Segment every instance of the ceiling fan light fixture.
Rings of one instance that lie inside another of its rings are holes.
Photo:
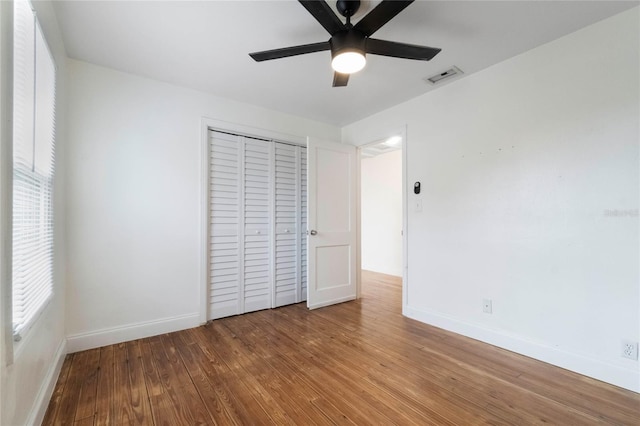
[[[363,69],[366,64],[366,60],[365,56],[363,52],[353,51],[344,51],[333,57],[332,62],[332,67],[335,71],[340,73],[349,74],[357,72]]]
[[[364,68],[366,61],[365,54],[366,40],[363,34],[354,30],[346,30],[334,34],[330,40],[331,53],[332,57],[332,67],[336,72],[346,74],[351,74],[359,71]]]

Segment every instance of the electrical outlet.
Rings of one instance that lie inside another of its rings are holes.
[[[486,313],[491,314],[492,312],[492,300],[490,299],[483,299],[483,312]]]
[[[621,357],[628,358],[634,360],[638,360],[638,342],[635,342],[627,340],[622,340],[622,350]]]

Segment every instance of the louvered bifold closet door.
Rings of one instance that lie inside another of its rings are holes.
[[[209,147],[209,198],[209,249],[210,253],[209,276],[209,320],[298,302],[306,300],[306,249],[307,237],[306,186],[307,172],[305,148],[284,143],[269,141],[210,130]]]
[[[300,217],[298,213],[300,210],[299,148],[281,143],[275,143],[275,257],[274,261],[275,281],[275,307],[300,302],[300,284],[299,243]]]
[[[209,318],[214,319],[241,313],[241,293],[243,277],[243,271],[241,267],[242,247],[240,243],[243,231],[241,201],[243,190],[241,167],[242,152],[238,136],[212,131],[209,134],[209,229],[209,297],[210,301]]]
[[[273,162],[271,158],[271,142],[244,138],[244,221],[245,225],[244,240],[244,312],[250,312],[271,307],[271,258],[270,254],[271,246],[271,226],[270,215],[272,195],[271,178]]]
[[[299,147],[300,165],[300,210],[301,224],[299,234],[300,238],[300,271],[301,293],[299,301],[306,301],[307,297],[307,231],[308,227],[307,222],[307,149],[303,147]]]

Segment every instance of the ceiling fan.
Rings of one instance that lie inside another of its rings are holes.
[[[412,3],[415,0],[384,0],[353,26],[350,21],[351,17],[356,13],[360,5],[360,0],[338,0],[336,5],[338,10],[346,19],[346,23],[342,22],[333,12],[328,4],[323,0],[298,0],[302,5],[329,33],[331,37],[328,41],[257,52],[249,54],[257,62],[328,50],[331,50],[332,60],[332,66],[334,70],[333,87],[346,86],[350,75],[362,69],[366,63],[365,54],[371,54],[408,59],[429,61],[442,50],[437,48],[388,41],[371,38],[374,33]]]

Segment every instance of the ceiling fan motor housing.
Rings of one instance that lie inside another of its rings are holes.
[[[331,47],[332,59],[342,53],[349,52],[354,52],[359,53],[365,56],[366,38],[362,33],[353,29],[341,31],[333,35],[329,41]]]

